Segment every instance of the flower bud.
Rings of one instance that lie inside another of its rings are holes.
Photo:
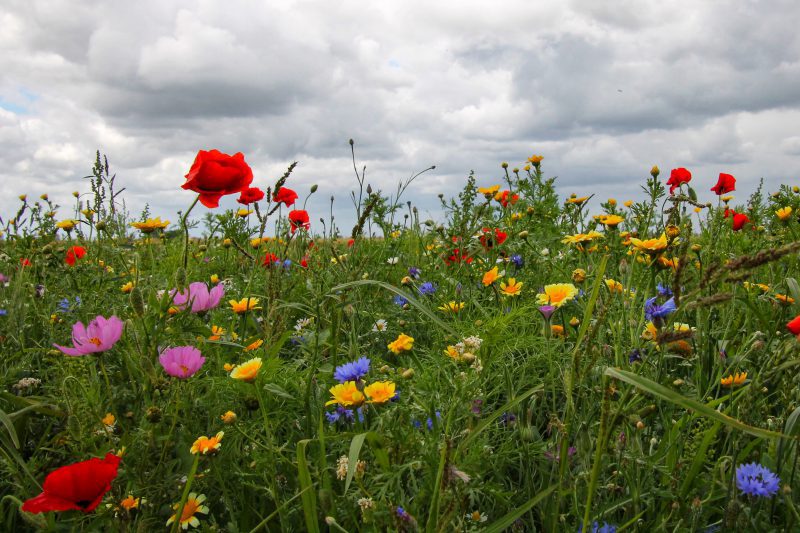
[[[657,178],[658,177],[660,173],[660,169],[656,166],[654,165],[651,170],[650,173],[653,177],[653,178]]]
[[[21,194],[23,195],[19,195],[19,200],[23,202],[26,202],[27,198],[27,195],[25,194]]]
[[[584,282],[586,278],[586,271],[583,269],[579,268],[572,271],[572,279],[574,283],[580,284]]]
[[[133,309],[135,313],[138,317],[143,317],[145,312],[145,308],[144,301],[141,289],[137,286],[134,286],[130,292],[129,297],[130,302]]]
[[[101,220],[95,224],[96,229],[101,231],[105,229],[106,229],[107,225],[105,221]]]
[[[405,379],[409,379],[413,377],[415,372],[413,368],[409,368],[402,372],[401,376]]]
[[[508,168],[508,164],[507,162],[503,162],[501,165],[501,166],[503,169],[507,169]]]
[[[77,191],[73,191],[72,193],[73,197],[78,198],[80,195],[81,194]]]
[[[526,229],[518,233],[519,238],[524,239],[525,239],[528,237],[529,233]]]

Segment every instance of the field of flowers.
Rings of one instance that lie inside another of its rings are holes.
[[[74,206],[20,196],[19,210],[3,218],[0,263],[0,527],[4,530],[241,531],[788,531],[800,528],[796,503],[800,397],[797,385],[800,287],[798,283],[800,188],[787,186],[734,200],[735,177],[722,173],[716,183],[677,167],[665,180],[656,166],[641,179],[646,201],[606,200],[590,212],[590,196],[559,198],[538,154],[518,165],[501,164],[494,178],[467,176],[458,197],[441,200],[441,220],[421,220],[415,206],[403,198],[415,175],[390,194],[369,187],[354,161],[354,228],[338,228],[332,216],[305,210],[311,191],[292,190],[293,163],[278,180],[254,176],[244,157],[200,150],[185,179],[186,212],[130,214],[124,209],[122,187],[98,153],[88,190],[74,192]],[[242,209],[221,211],[219,199],[236,194]],[[203,218],[193,210],[198,201],[211,210]]]

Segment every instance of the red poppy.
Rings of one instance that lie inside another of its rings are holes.
[[[728,218],[731,214],[731,213],[735,213],[735,212],[727,207],[726,207],[723,214],[724,218]]]
[[[347,247],[353,247],[355,243],[355,240],[351,238],[347,242]]]
[[[87,513],[93,511],[99,504],[104,496],[111,488],[111,482],[117,477],[118,466],[121,458],[109,452],[104,459],[94,458],[62,467],[48,474],[43,485],[43,492],[39,495],[24,502],[22,510],[27,512],[36,513],[51,511],[79,510]]]
[[[735,177],[729,174],[721,173],[720,172],[717,184],[709,190],[714,192],[718,195],[723,195],[735,191],[735,185],[736,181]]]
[[[786,325],[787,329],[794,335],[800,335],[800,314]]]
[[[292,233],[301,228],[306,230],[310,230],[310,220],[307,211],[303,210],[291,210],[288,215],[289,221],[291,225],[291,229]]]
[[[260,201],[264,198],[265,194],[262,190],[256,187],[251,187],[241,192],[237,202],[244,205],[248,205],[252,203]]]
[[[444,258],[444,260],[447,265],[451,265],[455,263],[465,262],[470,265],[473,261],[473,258],[466,255],[461,253],[463,252],[458,248],[454,248],[449,257]]]
[[[732,210],[733,224],[733,231],[737,231],[741,230],[744,225],[750,221],[746,214],[742,213],[737,213]]]
[[[283,202],[286,207],[294,205],[298,197],[297,193],[291,189],[285,187],[281,187],[273,196],[273,201],[277,203]]]
[[[266,253],[266,254],[262,262],[262,266],[269,266],[274,263],[278,263],[279,259],[275,254],[271,253]]]
[[[182,185],[183,189],[195,191],[200,195],[199,201],[208,208],[218,208],[220,196],[242,192],[248,188],[253,179],[252,170],[244,159],[244,155],[240,152],[232,156],[213,149],[209,151],[200,150],[189,172],[186,176],[187,181]]]
[[[301,259],[300,264],[303,268],[308,268],[308,256],[305,256]]]
[[[492,231],[488,228],[483,228],[482,231],[483,233],[480,237],[480,241],[484,248],[492,248],[493,246],[502,244],[507,238],[507,233],[502,231],[498,228],[494,228],[494,238],[492,238]]]
[[[516,204],[519,199],[519,194],[511,194],[511,190],[505,190],[498,194],[495,198],[503,207],[507,207],[510,203],[512,205]]]
[[[681,167],[680,168],[672,169],[670,177],[668,181],[667,180],[667,185],[670,185],[670,194],[673,194],[675,188],[677,188],[683,183],[688,183],[691,179],[691,172],[685,168]]]
[[[75,265],[77,259],[83,258],[86,254],[86,248],[79,246],[72,246],[66,251],[65,261],[68,265],[73,266]]]
[[[31,266],[31,262],[26,258],[20,258],[20,263],[23,268]]]

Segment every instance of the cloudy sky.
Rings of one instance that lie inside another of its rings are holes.
[[[47,193],[66,206],[73,190],[88,190],[80,178],[89,173],[96,148],[107,154],[132,212],[149,203],[154,214],[171,218],[191,201],[192,193],[179,189],[198,149],[243,152],[254,170],[257,185],[268,187],[294,159],[300,163],[289,184],[301,192],[319,183],[318,201],[309,203],[313,221],[323,214],[331,194],[335,195],[337,217],[347,229],[352,220],[347,192],[356,186],[347,139],[355,139],[357,157],[373,187],[392,191],[398,181],[433,164],[438,167],[409,188],[410,197],[425,215],[436,215],[436,193],[455,194],[473,169],[481,184],[498,183],[501,161],[520,166],[530,154],[543,154],[546,174],[557,175],[560,194],[595,192],[601,198],[634,199],[651,166],[690,168],[696,189],[707,199],[720,171],[735,174],[742,202],[762,177],[771,192],[781,183],[800,184],[800,32],[800,4],[796,0],[676,1],[615,0],[529,1],[374,1],[140,0],[135,2],[60,0],[2,0],[0,10],[0,216],[15,211],[17,195]]]

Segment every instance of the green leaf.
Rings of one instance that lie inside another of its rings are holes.
[[[368,433],[362,433],[353,437],[350,447],[348,458],[348,468],[347,472],[344,492],[346,493],[351,483],[357,468],[357,464],[361,448]]]
[[[0,408],[0,422],[5,426],[8,433],[12,441],[15,448],[18,449],[20,448],[20,444],[18,436],[15,428],[11,419],[7,413]]]
[[[695,412],[700,415],[722,423],[730,427],[757,437],[770,438],[798,438],[794,436],[790,437],[781,433],[751,426],[718,411],[707,405],[681,395],[675,391],[648,379],[630,372],[614,368],[607,368],[604,374],[630,384],[648,393],[679,406]]]
[[[318,523],[316,493],[312,490],[306,490],[313,486],[305,452],[307,445],[313,440],[309,439],[305,439],[298,442],[296,450],[298,469],[298,478],[300,485],[302,494],[301,499],[305,522],[307,530],[312,533],[319,533]]]
[[[786,421],[784,428],[784,434],[795,437],[800,434],[800,407],[798,407],[790,414]],[[785,456],[788,443],[782,440],[778,443],[777,452],[777,469],[779,473]]]
[[[559,485],[555,484],[540,492],[523,505],[505,515],[484,529],[484,533],[499,533],[506,530],[518,519],[526,513],[542,500],[555,491]]]
[[[285,398],[290,400],[294,400],[296,398],[290,394],[284,389],[278,385],[273,383],[267,383],[263,385],[263,389],[277,396]]]
[[[797,281],[793,278],[786,278],[786,282],[788,289],[791,296],[796,302],[800,302],[800,286]]]

